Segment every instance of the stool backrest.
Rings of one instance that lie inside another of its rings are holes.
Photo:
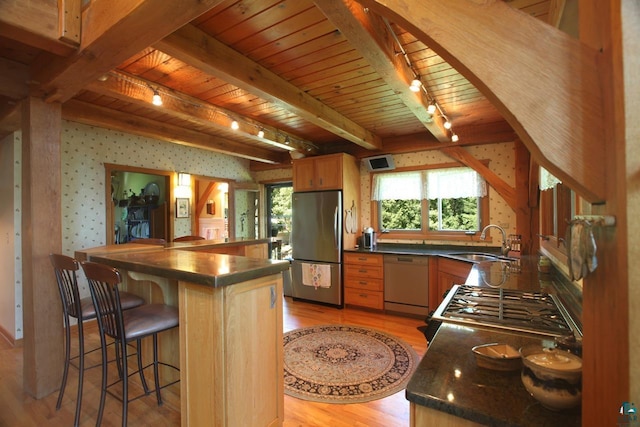
[[[102,340],[105,335],[115,338],[124,337],[124,331],[122,323],[122,311],[118,287],[121,282],[121,276],[118,270],[109,266],[103,264],[92,262],[83,262],[82,267],[88,280],[91,296],[96,310],[98,325]]]
[[[62,307],[65,318],[72,317],[79,318],[81,315],[81,306],[77,281],[76,271],[80,268],[78,262],[73,258],[65,255],[52,253],[49,257],[53,266],[60,295],[61,299]]]
[[[192,241],[199,240],[204,240],[205,238],[201,236],[193,235],[185,235],[187,236],[182,236],[174,239],[173,241],[176,242]]]

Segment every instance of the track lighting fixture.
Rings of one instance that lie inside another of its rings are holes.
[[[286,136],[285,139],[284,143],[287,145],[290,145],[291,143],[289,136]]]
[[[427,108],[427,112],[431,115],[433,115],[436,111],[437,107],[435,102],[433,99],[429,104]]]
[[[161,106],[163,103],[162,99],[157,89],[154,89],[153,91],[152,104],[157,106]]]
[[[410,86],[410,90],[414,92],[419,92],[421,88],[422,84],[421,80],[416,76],[412,81]]]
[[[258,131],[257,136],[260,138],[264,138],[264,136],[265,134],[263,129],[262,128]]]
[[[231,128],[234,130],[238,130],[239,128],[239,123],[235,120],[234,119],[231,123]]]
[[[453,133],[452,132],[451,141],[455,143],[456,142],[458,142],[459,138],[457,134]]]
[[[451,129],[452,125],[448,118],[444,117],[445,120],[443,125],[446,130],[447,128],[447,130]]]

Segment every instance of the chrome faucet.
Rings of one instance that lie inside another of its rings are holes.
[[[506,233],[504,229],[498,225],[492,224],[488,224],[482,231],[480,237],[481,241],[486,239],[486,233],[487,229],[492,228],[497,228],[502,234],[502,246],[501,251],[503,256],[506,256],[510,250],[511,249],[508,241],[507,240]]]

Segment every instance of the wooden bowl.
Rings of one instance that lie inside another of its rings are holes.
[[[473,347],[472,350],[475,356],[477,365],[484,368],[502,371],[513,371],[521,369],[522,365],[522,360],[518,350],[507,344],[495,343],[491,343]]]

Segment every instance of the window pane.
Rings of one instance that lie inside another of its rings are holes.
[[[383,200],[379,202],[379,208],[381,220],[381,228],[387,230],[421,230],[422,226],[422,209],[420,200],[413,199],[411,200]]]
[[[479,228],[479,199],[474,197],[467,197],[465,198],[433,199],[429,201],[429,229],[433,231],[477,231]]]

